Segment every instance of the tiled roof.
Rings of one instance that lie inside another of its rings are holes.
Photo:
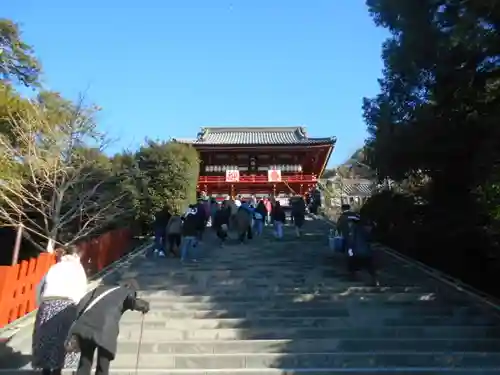
[[[376,186],[372,181],[364,179],[343,179],[341,180],[334,177],[330,179],[324,180],[320,180],[320,184],[319,187],[322,188],[324,183],[325,185],[328,180],[338,188],[342,187],[342,194],[348,196],[355,196],[364,197],[371,196],[375,190]]]
[[[212,127],[210,128],[202,128],[197,138],[193,141],[183,140],[177,139],[176,141],[180,142],[204,145],[218,145],[222,144],[235,145],[253,145],[268,144],[275,145],[298,144],[335,144],[336,137],[312,138],[307,137],[304,127]]]
[[[343,193],[344,195],[353,196],[357,196],[362,197],[371,195],[374,189],[374,185],[371,183],[356,183],[352,184],[345,184],[343,187]]]

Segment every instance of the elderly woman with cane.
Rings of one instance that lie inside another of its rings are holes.
[[[128,310],[137,311],[146,314],[149,310],[149,303],[137,297],[136,292],[138,286],[135,280],[128,280],[116,286],[99,286],[84,297],[79,304],[77,318],[72,327],[66,343],[66,349],[70,352],[80,352],[81,356],[76,375],[91,375],[94,355],[97,349],[96,368],[95,375],[108,375],[111,361],[113,361],[116,355],[119,330],[119,323],[124,312]]]

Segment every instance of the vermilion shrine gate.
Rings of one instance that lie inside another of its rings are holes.
[[[275,195],[295,193],[303,195],[315,187],[318,179],[322,175],[336,142],[336,137],[316,138],[308,138],[304,127],[211,127],[202,129],[195,140],[176,140],[179,142],[190,143],[198,150],[200,157],[200,173],[197,187],[199,192],[205,192],[209,195],[228,195],[235,196],[239,194]]]

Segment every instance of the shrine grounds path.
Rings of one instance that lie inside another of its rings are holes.
[[[232,242],[223,248],[217,247],[212,234],[207,235],[198,263],[180,264],[178,259],[136,257],[130,266],[114,274],[105,281],[111,283],[123,278],[135,277],[140,286],[140,295],[151,302],[151,312],[143,318],[140,313],[126,312],[121,322],[118,355],[112,366],[112,374],[133,375],[138,360],[138,374],[169,374],[173,375],[230,374],[262,375],[281,374],[378,374],[425,375],[438,374],[459,375],[500,374],[500,322],[493,309],[425,274],[414,266],[403,263],[379,249],[376,255],[382,287],[367,287],[368,277],[355,282],[347,280],[343,258],[333,257],[327,245],[328,223],[318,220],[307,220],[305,226],[306,235],[296,240],[290,227],[285,229],[285,239],[278,241],[273,238],[269,228],[262,237],[242,245]],[[20,365],[13,361],[10,369],[0,370],[8,374],[31,373],[29,364]],[[31,344],[28,338],[16,347],[22,355],[29,356]]]

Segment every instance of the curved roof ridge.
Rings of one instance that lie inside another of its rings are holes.
[[[204,133],[213,133],[218,132],[216,133],[227,132],[294,132],[304,127],[298,126],[234,126],[236,127],[224,126],[219,127],[213,126],[215,127],[204,127],[200,129]]]
[[[275,126],[273,127],[202,127],[192,143],[202,145],[288,145],[297,144],[312,145],[329,144],[334,145],[336,142],[336,137],[332,137],[308,138],[306,128],[302,126],[284,127]]]

